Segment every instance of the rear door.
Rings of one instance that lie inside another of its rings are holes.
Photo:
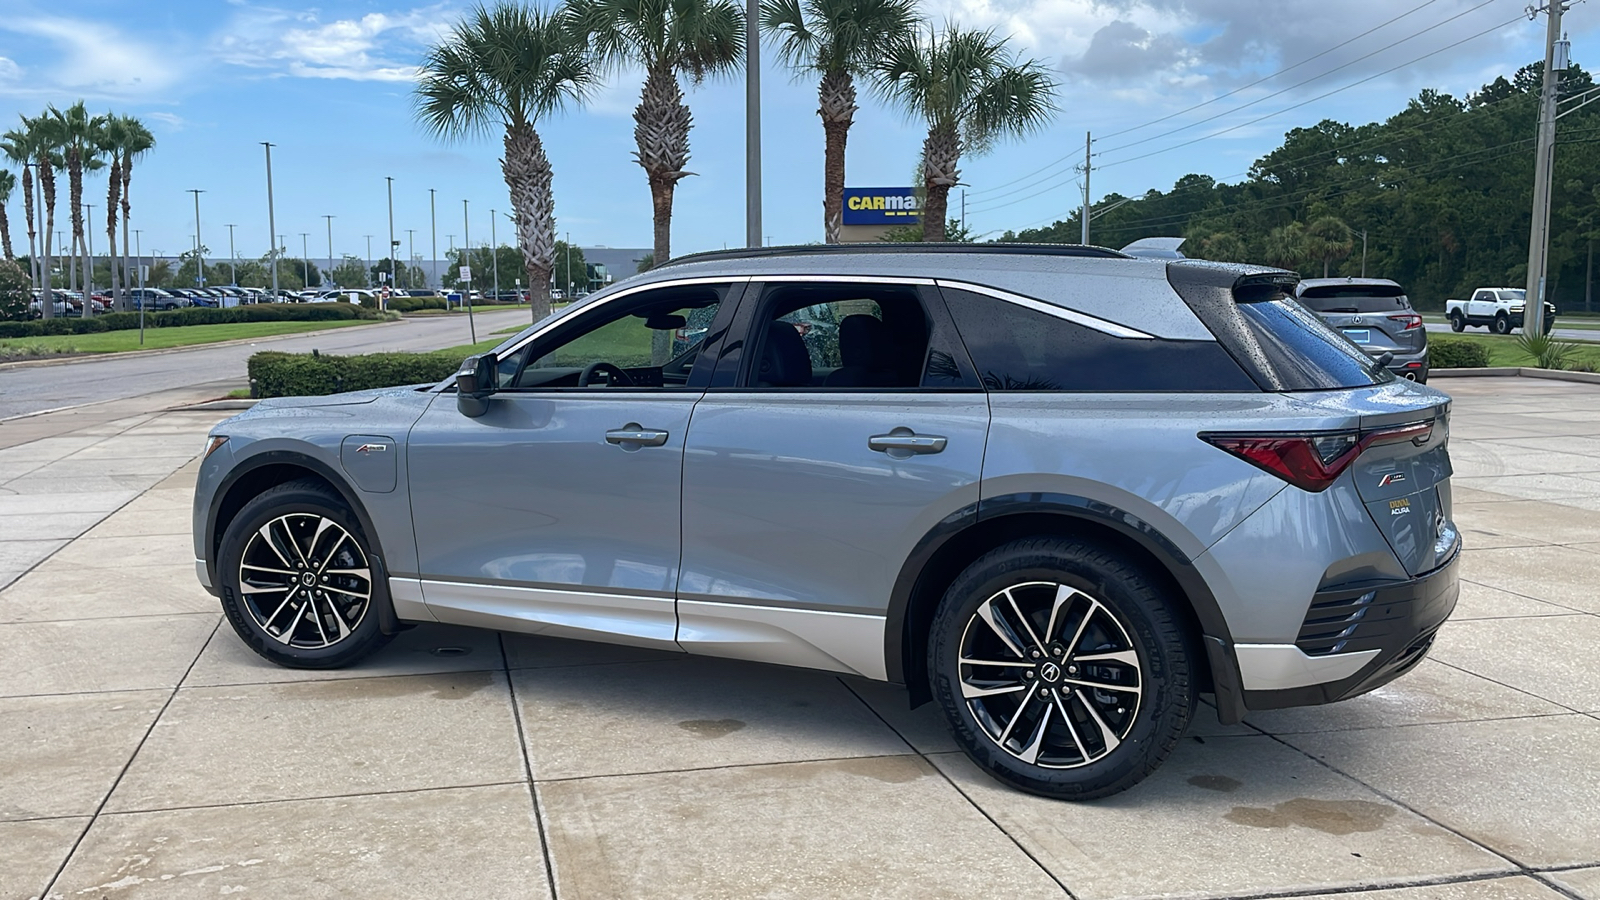
[[[891,590],[917,543],[945,519],[976,504],[989,416],[987,399],[958,344],[941,301],[927,279],[772,280],[748,290],[710,388],[694,409],[684,456],[683,557],[678,596],[678,643],[691,653],[762,660],[885,678],[884,630]]]

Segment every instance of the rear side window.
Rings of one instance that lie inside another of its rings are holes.
[[[1216,342],[1121,338],[1000,299],[948,287],[943,292],[957,328],[985,387],[991,391],[1131,392],[1205,392],[1258,391],[1257,386]]]
[[[1334,285],[1305,288],[1299,295],[1300,302],[1316,313],[1384,313],[1399,310],[1409,311],[1411,307],[1403,289],[1396,285]]]
[[[1331,329],[1318,317],[1299,304],[1279,295],[1279,299],[1238,303],[1250,354],[1275,376],[1284,391],[1322,390],[1362,387],[1391,381],[1394,377],[1347,339]]]

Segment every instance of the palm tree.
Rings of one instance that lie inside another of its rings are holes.
[[[64,164],[58,152],[65,142],[53,120],[46,114],[30,119],[22,116],[24,128],[24,141],[34,160],[43,205],[42,214],[41,256],[39,272],[40,289],[44,291],[41,311],[45,318],[53,318],[53,274],[51,270],[56,192],[55,171]]]
[[[131,256],[129,222],[131,215],[130,188],[133,163],[151,150],[156,144],[154,136],[140,120],[132,116],[121,116],[116,119],[120,132],[122,156],[120,197],[122,234],[122,269],[125,276],[130,269]]]
[[[551,166],[535,126],[541,118],[581,99],[597,80],[589,56],[563,16],[503,0],[491,8],[480,5],[459,22],[447,38],[428,52],[415,93],[416,113],[425,129],[444,139],[454,139],[503,128],[502,174],[508,187],[535,319],[548,315],[555,246]]]
[[[855,78],[866,75],[888,47],[910,35],[917,22],[915,0],[766,0],[762,7],[762,28],[779,36],[779,53],[784,62],[801,74],[819,75],[819,110],[825,132],[824,183],[824,223],[826,243],[837,243],[842,222],[842,196],[845,185],[846,142],[856,108]]]
[[[1292,222],[1287,225],[1272,229],[1265,235],[1262,250],[1268,264],[1288,269],[1295,269],[1307,258],[1306,238],[1304,228],[1299,222]]]
[[[1343,259],[1349,255],[1354,246],[1351,229],[1346,223],[1337,217],[1329,215],[1320,217],[1311,222],[1304,231],[1304,240],[1307,257],[1321,261],[1323,269],[1322,277],[1328,277],[1332,261]]]
[[[706,76],[732,71],[743,54],[744,17],[739,7],[727,0],[569,0],[575,29],[596,52],[601,61],[614,69],[637,64],[647,73],[635,114],[636,161],[645,169],[652,197],[654,235],[653,258],[659,265],[671,259],[670,230],[675,184],[688,175],[689,139],[692,119],[678,78],[687,75],[693,84],[700,84]]]
[[[23,165],[22,185],[26,226],[29,242],[30,274],[33,280],[34,289],[38,289],[39,282],[34,209],[34,194],[32,170],[33,152],[30,135],[24,130],[10,130],[0,137],[0,151],[9,163]]]
[[[89,115],[82,100],[63,111],[51,105],[48,112],[62,141],[69,181],[70,219],[73,237],[72,252],[75,263],[81,260],[84,267],[83,289],[87,292],[92,278],[92,260],[87,259],[82,198],[84,172],[103,168],[100,134],[105,128],[105,117]],[[84,305],[84,316],[90,314],[90,304],[86,301]]]
[[[876,68],[881,93],[914,116],[927,122],[928,130],[920,162],[925,199],[921,215],[924,241],[943,241],[949,191],[959,180],[958,167],[962,154],[981,155],[1002,135],[1023,136],[1043,126],[1056,110],[1054,102],[1056,86],[1044,67],[1035,60],[1018,61],[1003,39],[990,30],[967,30],[950,23],[941,30],[930,29],[926,36],[915,32],[892,45]]]
[[[6,211],[6,207],[16,186],[16,177],[12,172],[5,170],[0,170],[0,249],[3,249],[4,258],[9,261],[14,261],[14,255],[12,247],[8,215]]]

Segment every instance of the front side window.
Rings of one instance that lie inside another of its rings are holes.
[[[621,387],[670,389],[686,387],[700,351],[728,293],[729,285],[693,285],[662,288],[605,303],[500,360],[499,375],[502,390]]]
[[[1210,341],[1178,341],[1118,337],[1001,299],[968,291],[945,288],[948,307],[985,388],[991,391],[1143,392],[1254,391],[1257,387],[1219,345]]]

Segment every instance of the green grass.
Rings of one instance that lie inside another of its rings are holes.
[[[1509,336],[1465,333],[1452,335],[1433,335],[1434,340],[1463,340],[1487,346],[1490,357],[1490,365],[1496,367],[1533,366],[1535,362],[1532,357],[1521,351],[1517,345],[1515,335]],[[1600,370],[1600,344],[1573,341],[1579,347],[1570,357],[1568,363],[1569,368],[1585,363]]]
[[[249,388],[239,388],[231,391],[226,395],[226,399],[248,399],[252,396]]]
[[[289,321],[222,324],[156,328],[147,328],[144,332],[144,343],[140,345],[138,329],[74,335],[58,335],[0,340],[0,355],[20,355],[26,353],[112,353],[143,349],[160,349],[204,344],[232,340],[302,333],[351,326],[372,324],[365,320],[338,320],[334,321]]]

